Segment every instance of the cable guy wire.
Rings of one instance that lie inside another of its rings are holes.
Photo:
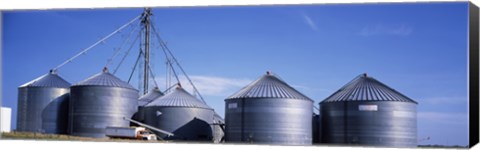
[[[151,22],[151,24],[150,24],[155,34],[155,37],[159,40],[160,44],[162,47],[162,49],[166,50],[169,54],[175,63],[180,69],[187,79],[192,86],[194,90],[198,95],[204,104],[206,104],[206,103],[196,87],[193,83],[192,81],[186,73],[185,71],[178,62],[178,60],[177,60],[161,38],[156,30],[156,29],[153,24],[155,23]]]
[[[111,57],[112,58],[109,58],[105,66],[105,67],[109,67],[111,63],[112,63],[114,58],[116,57],[126,44],[128,40],[129,41],[133,36],[133,34],[136,30],[138,26],[135,26],[132,30],[128,35],[128,36],[122,43],[118,49],[116,49],[114,53]],[[135,42],[136,41],[132,42],[135,43]]]
[[[52,70],[55,71],[66,64],[70,62],[81,55],[84,54],[91,49],[104,41],[120,31],[131,24],[135,21],[139,19],[142,16],[140,15],[139,15],[127,23],[111,33],[98,41],[90,46],[82,50],[82,51],[71,58],[67,60],[59,65],[53,68]]]

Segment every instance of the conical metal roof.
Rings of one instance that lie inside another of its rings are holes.
[[[99,86],[116,87],[132,89],[136,90],[135,88],[126,82],[123,81],[113,75],[108,72],[108,68],[107,70],[105,67],[103,71],[88,78],[72,86]]]
[[[172,91],[163,96],[157,98],[148,104],[147,103],[146,107],[151,106],[165,106],[184,107],[191,107],[208,109],[212,109],[207,105],[202,102],[190,94],[182,88],[181,87],[177,87]]]
[[[377,80],[371,77],[367,76],[367,74],[363,74],[358,76],[320,103],[330,102],[353,101],[395,101],[417,103],[417,102],[400,93]]]
[[[64,88],[68,88],[72,85],[57,74],[53,71],[50,71],[50,73],[46,74],[35,79],[20,86],[20,88],[29,87],[49,87]]]
[[[253,98],[280,98],[297,99],[313,101],[311,99],[296,90],[285,82],[269,72],[267,74],[261,77],[255,81],[251,83],[242,89],[238,92],[227,98],[228,99]]]
[[[155,88],[151,90],[151,91],[144,95],[139,98],[139,106],[144,106],[149,103],[155,99],[164,95],[159,89],[158,87]]]

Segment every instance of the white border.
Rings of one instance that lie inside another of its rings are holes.
[[[136,0],[66,0],[3,0],[0,5],[0,10],[7,10],[18,9],[22,10],[39,9],[53,9],[76,8],[121,8],[144,7],[162,7],[195,6],[224,6],[247,5],[270,5],[275,4],[275,5],[298,4],[329,4],[358,3],[362,3],[397,2],[450,2],[451,0],[436,0],[432,1],[422,0],[247,0],[243,1],[233,0],[224,0],[220,1],[216,0],[182,0],[168,1]],[[454,1],[466,1],[468,0],[452,0]]]
[[[0,10],[6,11],[15,10],[32,10],[55,9],[78,8],[123,8],[146,7],[167,7],[190,6],[225,6],[248,5],[264,5],[307,4],[334,4],[357,3],[382,3],[386,2],[391,3],[401,2],[405,3],[412,2],[448,2],[453,0],[433,0],[435,1],[420,0],[254,0],[241,1],[227,0],[220,1],[214,0],[182,0],[168,1],[134,0],[80,0],[76,1],[68,0],[1,0],[0,5]],[[0,149],[34,148],[39,149],[45,148],[49,149],[83,149],[87,148],[102,149],[127,149],[131,150],[136,149],[173,149],[177,150],[184,149],[205,149],[212,150],[219,149],[223,150],[238,149],[275,149],[279,150],[290,149],[309,149],[313,150],[324,149],[352,149],[352,147],[338,147],[316,146],[299,147],[297,146],[269,146],[247,145],[241,145],[223,144],[219,145],[211,144],[191,144],[167,143],[163,144],[145,143],[100,142],[86,142],[64,141],[46,141],[24,140],[0,140]],[[398,149],[396,148],[372,148],[354,147],[354,149]],[[480,7],[480,0],[472,0],[473,3]],[[455,1],[468,1],[466,0],[454,0]],[[0,56],[0,58],[0,64],[2,61]],[[473,148],[478,148],[478,145]]]

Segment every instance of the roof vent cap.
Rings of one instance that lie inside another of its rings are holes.
[[[106,67],[104,67],[103,70],[104,73],[107,73],[108,72],[108,68]]]
[[[56,74],[56,70],[52,69],[48,71],[50,72],[48,73],[52,74]]]

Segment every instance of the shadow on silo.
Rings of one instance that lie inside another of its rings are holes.
[[[211,141],[213,136],[212,133],[212,129],[210,125],[206,122],[200,119],[195,118],[190,121],[173,132],[175,136],[168,137],[164,139],[167,140],[173,140],[192,141]],[[194,136],[191,135],[196,135]]]
[[[69,93],[67,93],[52,100],[45,108],[42,112],[42,129],[44,133],[51,134],[67,134],[68,120],[69,95]]]

